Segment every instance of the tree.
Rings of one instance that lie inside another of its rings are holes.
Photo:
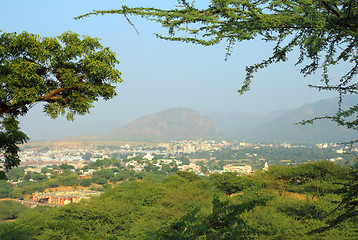
[[[0,198],[7,198],[11,197],[11,194],[13,190],[13,188],[9,182],[1,181],[0,182]]]
[[[351,178],[351,182],[348,184],[343,188],[343,198],[339,205],[336,209],[342,209],[345,211],[344,212],[335,218],[331,220],[328,221],[328,226],[322,227],[319,228],[312,231],[312,233],[316,233],[317,232],[319,233],[325,231],[338,225],[347,219],[350,219],[355,217],[358,216],[358,168],[356,165],[355,168],[350,172]]]
[[[65,170],[69,169],[67,170],[70,170],[74,169],[74,166],[72,165],[70,165],[66,163],[61,163],[63,164],[59,165],[59,169]]]
[[[77,175],[75,174],[70,174],[72,175],[64,176],[64,177],[59,179],[59,181],[62,185],[67,186],[77,186],[79,184],[79,180]]]
[[[17,218],[20,214],[26,211],[27,207],[19,203],[18,203],[11,201],[7,200],[5,201],[1,201],[0,204],[0,220],[13,220]]]
[[[168,10],[154,8],[122,6],[120,10],[98,10],[76,17],[77,20],[92,15],[115,14],[123,14],[132,26],[128,16],[133,15],[140,16],[159,23],[170,31],[167,36],[156,34],[159,38],[172,41],[179,41],[210,46],[224,41],[228,41],[226,59],[230,56],[234,43],[260,38],[264,41],[274,43],[272,56],[256,64],[246,67],[246,77],[239,91],[240,95],[249,90],[254,72],[266,67],[273,63],[287,61],[289,53],[298,50],[299,54],[296,65],[302,65],[301,73],[305,76],[318,72],[322,73],[322,86],[308,85],[319,90],[337,91],[339,97],[337,114],[333,116],[325,116],[303,121],[303,124],[310,123],[314,120],[325,118],[334,121],[338,124],[354,130],[358,130],[358,120],[355,116],[358,112],[358,104],[345,109],[342,107],[343,95],[348,94],[358,94],[358,83],[354,77],[358,71],[358,2],[354,0],[300,0],[296,1],[290,0],[283,1],[279,0],[211,0],[208,8],[198,8],[188,0],[178,0],[179,6]],[[337,70],[333,67],[344,62],[350,67],[336,82],[329,77],[329,70]],[[357,142],[358,139],[351,142]]]
[[[42,37],[24,32],[19,34],[13,33],[1,33],[0,38],[0,114],[1,120],[0,131],[0,151],[4,151],[4,166],[0,173],[0,179],[6,178],[5,172],[20,164],[18,144],[25,143],[28,139],[25,133],[21,132],[16,117],[25,115],[31,107],[40,102],[44,102],[44,112],[52,118],[66,114],[67,120],[73,120],[76,114],[87,114],[95,101],[102,97],[105,101],[116,96],[115,84],[121,82],[120,72],[115,67],[119,63],[114,53],[100,44],[99,39],[88,37],[81,37],[77,34],[72,32],[66,32],[56,37]]]
[[[45,182],[46,186],[51,188],[58,187],[60,186],[60,182],[59,179],[49,179],[46,183]]]
[[[41,168],[41,173],[46,174],[47,173],[51,173],[51,171],[48,167],[45,167]]]
[[[98,175],[94,175],[92,178],[92,181],[95,183],[103,185],[104,184],[108,183],[108,180],[105,178]]]
[[[91,179],[87,178],[82,179],[80,181],[80,185],[84,187],[90,187],[92,182]]]
[[[42,181],[48,178],[47,177],[47,176],[43,174],[36,172],[26,172],[28,173],[24,176],[24,180],[29,180],[31,179],[37,181]]]
[[[217,173],[210,175],[210,177],[214,183],[215,186],[221,191],[228,195],[230,195],[241,191],[245,189],[246,187],[242,176],[238,176],[238,174],[234,172],[225,172],[221,174]]]
[[[114,176],[114,174],[113,170],[109,169],[104,169],[94,172],[93,176],[94,174],[94,176],[98,176],[105,179],[108,179]]]
[[[9,171],[7,175],[7,176],[9,180],[18,181],[18,180],[23,178],[25,175],[24,168],[20,168],[21,167],[17,168],[14,168]]]
[[[162,164],[162,166],[161,171],[167,174],[169,174],[170,171],[171,173],[171,167],[170,169],[169,165],[165,164]]]

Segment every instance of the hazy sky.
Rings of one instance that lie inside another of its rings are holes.
[[[100,38],[102,45],[109,47],[115,52],[120,62],[118,67],[125,82],[117,86],[118,96],[109,101],[96,103],[89,116],[77,117],[75,122],[66,122],[63,118],[52,120],[42,114],[41,106],[34,107],[26,117],[20,119],[23,130],[33,139],[41,135],[70,135],[75,129],[83,132],[94,133],[104,130],[109,130],[112,124],[120,126],[139,117],[171,108],[184,107],[206,112],[220,111],[227,112],[244,112],[261,115],[278,110],[298,107],[304,104],[335,96],[334,93],[318,92],[307,87],[307,83],[318,83],[319,75],[306,78],[299,74],[299,69],[294,67],[294,61],[274,65],[256,74],[250,91],[241,97],[237,92],[245,76],[245,66],[258,62],[271,55],[271,46],[258,40],[237,44],[228,62],[224,60],[226,42],[211,48],[183,43],[169,42],[155,38],[153,32],[164,32],[158,24],[134,17],[129,17],[140,32],[139,36],[121,15],[94,16],[81,20],[74,20],[73,17],[95,10],[106,9],[119,9],[122,5],[135,6],[151,6],[168,8],[178,4],[175,0],[122,1],[118,0],[52,0],[6,0],[1,3],[0,14],[0,29],[4,32],[20,32],[25,31],[43,36],[56,36],[69,30],[79,34]],[[98,123],[99,129],[86,129],[94,123]],[[196,1],[202,3],[206,1]]]

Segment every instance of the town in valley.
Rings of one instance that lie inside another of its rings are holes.
[[[348,153],[358,151],[338,144],[326,143],[306,145],[296,145],[288,143],[251,143],[244,141],[185,140],[156,143],[124,142],[76,141],[50,142],[33,142],[23,145],[20,155],[21,161],[20,167],[12,169],[8,174],[12,189],[12,196],[18,199],[31,201],[37,204],[63,205],[99,194],[107,187],[127,181],[139,180],[149,175],[160,177],[166,176],[179,171],[189,171],[202,176],[208,176],[215,173],[232,172],[242,175],[248,175],[258,171],[265,171],[272,165],[296,165],[304,163],[326,160],[343,164],[349,163],[353,157]],[[61,186],[68,186],[62,189]]]

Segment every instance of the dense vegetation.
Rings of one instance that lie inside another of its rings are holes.
[[[0,201],[0,221],[3,220],[11,220],[15,219],[22,213],[27,209],[25,206],[19,203],[14,202],[10,200],[6,200],[4,201]]]
[[[115,84],[122,82],[121,73],[114,67],[119,63],[114,52],[100,44],[98,39],[89,37],[80,37],[77,33],[67,32],[53,38],[47,37],[42,38],[37,35],[24,32],[19,34],[13,33],[1,33],[0,39],[0,150],[4,153],[0,170],[0,179],[6,179],[6,172],[12,168],[20,165],[20,159],[18,154],[20,149],[18,145],[28,141],[27,135],[20,130],[18,116],[24,116],[38,102],[44,102],[44,113],[53,118],[66,114],[67,120],[73,120],[76,114],[83,115],[89,113],[89,109],[93,107],[93,103],[102,98],[107,101],[116,95]]]
[[[175,173],[179,169],[175,167],[171,168],[165,164],[161,164],[161,170],[152,164],[148,164],[142,172],[137,172],[131,169],[127,169],[122,166],[122,161],[111,158],[110,159],[98,160],[91,162],[81,170],[75,169],[72,165],[64,164],[41,168],[41,172],[33,172],[29,171],[25,174],[23,167],[13,168],[8,173],[8,179],[15,182],[19,181],[14,189],[10,182],[0,181],[0,198],[30,198],[31,194],[35,192],[55,191],[55,188],[63,186],[70,187],[75,189],[79,187],[89,188],[91,190],[103,191],[109,184],[113,185],[125,181],[129,182],[134,180],[141,179],[145,176],[151,176],[159,181],[167,176]],[[94,171],[92,175],[82,179],[78,179],[81,174],[82,176],[82,170],[92,169]],[[141,160],[139,157],[135,159]]]
[[[7,239],[345,239],[357,238],[357,216],[348,219],[322,232],[314,231],[327,226],[345,211],[339,204],[345,196],[345,187],[353,178],[348,174],[352,169],[327,161],[305,164],[293,167],[281,166],[271,167],[268,171],[246,176],[231,173],[215,174],[208,177],[201,177],[189,172],[180,172],[163,178],[155,178],[153,173],[140,179],[106,188],[101,196],[79,203],[51,209],[37,208],[25,212],[17,218],[15,222],[0,224],[0,239]]]

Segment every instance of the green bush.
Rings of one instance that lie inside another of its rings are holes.
[[[5,200],[7,201],[0,201],[0,220],[11,220],[15,219],[28,208],[23,205],[10,200]]]
[[[3,180],[0,180],[0,198],[8,198],[12,196],[13,188],[11,184],[10,183]]]
[[[92,180],[88,178],[85,178],[80,180],[80,185],[84,187],[90,187],[92,183]]]

